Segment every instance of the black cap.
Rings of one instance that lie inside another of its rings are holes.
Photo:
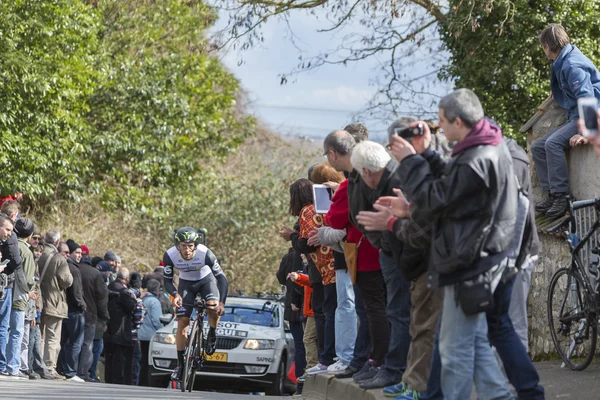
[[[81,246],[71,239],[68,239],[66,243],[69,249],[69,252],[72,253],[76,250],[81,248]]]
[[[18,219],[15,224],[14,229],[15,233],[18,238],[26,238],[32,235],[34,230],[34,224],[32,220],[28,218],[24,217]]]

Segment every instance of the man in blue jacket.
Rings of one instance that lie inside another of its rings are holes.
[[[565,149],[587,141],[583,137],[573,138],[578,132],[577,125],[578,114],[577,98],[594,97],[600,100],[600,73],[591,61],[576,47],[570,44],[568,34],[560,24],[551,24],[540,33],[540,42],[547,57],[553,61],[551,72],[551,89],[554,100],[565,110],[566,124],[532,143],[532,153],[541,187],[548,196],[546,200],[536,205],[536,211],[551,217],[561,216],[567,211],[569,196],[568,168],[565,153]]]

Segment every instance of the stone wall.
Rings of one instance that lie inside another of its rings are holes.
[[[529,312],[530,328],[529,332],[530,350],[533,357],[542,357],[554,351],[547,320],[547,295],[549,283],[554,272],[559,268],[568,265],[570,257],[568,246],[561,237],[540,234],[541,246],[540,260],[532,275],[532,282],[529,300]],[[568,151],[569,175],[571,190],[576,199],[580,200],[600,197],[600,161],[595,155],[590,145],[580,146]],[[528,148],[532,141],[543,136],[565,122],[563,110],[556,103],[552,103],[528,132]],[[535,170],[532,163],[531,173],[534,197],[534,201],[538,201],[542,194]]]

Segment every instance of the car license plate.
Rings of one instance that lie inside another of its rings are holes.
[[[211,355],[206,355],[206,361],[219,362],[227,362],[228,358],[228,353],[215,353]]]

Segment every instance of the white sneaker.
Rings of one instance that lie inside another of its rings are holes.
[[[327,369],[328,367],[319,363],[319,364],[306,370],[306,375],[311,375],[323,373],[327,373],[328,372]]]
[[[85,383],[85,380],[84,380],[76,375],[70,378],[68,378],[65,380],[72,382]]]
[[[332,373],[336,373],[344,371],[348,366],[348,365],[344,363],[340,360],[337,361],[337,362],[331,365],[327,368],[327,372]]]

